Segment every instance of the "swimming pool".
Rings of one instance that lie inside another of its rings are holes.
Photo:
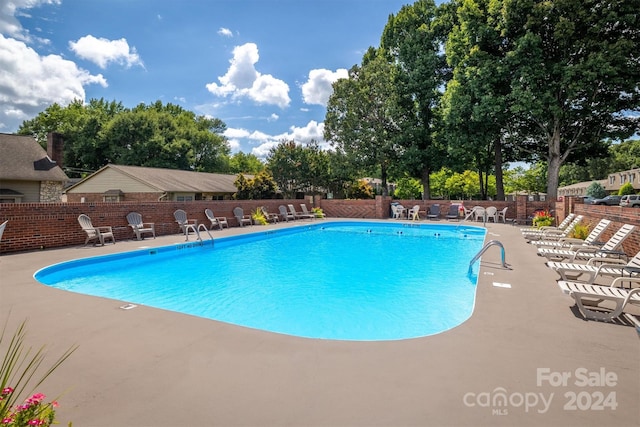
[[[312,224],[204,241],[71,261],[47,267],[36,272],[33,277],[41,283],[61,289],[184,313],[257,329],[309,338],[348,340],[393,340],[420,337],[439,333],[459,325],[470,317],[474,308],[478,262],[469,270],[469,262],[481,249],[486,232],[484,228],[463,225],[321,221]]]

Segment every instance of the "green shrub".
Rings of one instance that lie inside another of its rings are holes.
[[[583,240],[589,235],[590,231],[590,225],[588,224],[578,223],[574,228],[571,233],[571,237],[581,239]]]
[[[625,195],[631,195],[635,194],[635,191],[631,183],[628,182],[621,186],[619,190],[618,195],[624,196]]]

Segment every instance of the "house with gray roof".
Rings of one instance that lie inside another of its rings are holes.
[[[0,134],[0,203],[62,202],[64,185],[70,180],[64,172],[57,156],[61,152],[49,153],[43,149],[33,137],[10,134]]]
[[[221,200],[230,199],[237,190],[235,185],[236,175],[209,173],[170,169],[108,164],[89,176],[69,187],[66,191],[67,202],[77,202],[166,201]]]

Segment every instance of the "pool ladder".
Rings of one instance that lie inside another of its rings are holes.
[[[469,269],[471,269],[472,265],[476,262],[487,249],[492,246],[499,246],[501,249],[501,257],[502,267],[509,270],[512,268],[505,262],[505,250],[503,245],[500,241],[496,240],[489,240],[482,248],[474,257],[471,261],[469,265]]]
[[[201,227],[202,228],[206,231],[212,241],[213,241],[213,237],[209,231],[205,224],[198,224],[196,227],[192,224],[186,228],[185,233],[185,241],[188,241],[189,231],[189,229],[191,229],[195,232],[198,241],[202,242],[202,238],[199,231]]]

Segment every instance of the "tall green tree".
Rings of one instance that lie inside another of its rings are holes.
[[[489,175],[494,172],[496,178],[497,196],[498,200],[504,200],[504,186],[502,172],[504,162],[516,160],[517,151],[508,146],[509,125],[512,117],[509,112],[510,72],[506,60],[511,44],[504,31],[504,20],[502,16],[502,2],[494,0],[464,0],[457,6],[455,24],[449,34],[446,48],[447,58],[453,69],[453,78],[447,86],[443,111],[447,128],[446,136],[452,140],[450,151],[453,159],[457,159],[459,164],[471,166],[478,171],[481,197],[487,198]]]
[[[438,140],[434,136],[439,126],[437,111],[443,85],[449,77],[450,71],[445,58],[443,47],[447,32],[447,28],[440,16],[444,12],[439,12],[433,0],[419,0],[411,5],[404,5],[397,15],[390,15],[381,38],[381,48],[388,52],[390,59],[399,65],[396,89],[403,94],[396,99],[404,104],[399,107],[410,113],[405,123],[400,140],[405,147],[400,166],[403,172],[409,172],[412,176],[421,179],[424,190],[422,194],[425,199],[430,199],[430,187],[429,178],[431,171],[437,170],[444,164],[446,157],[446,148],[438,144]]]
[[[330,184],[329,154],[321,149],[316,141],[312,141],[306,145],[298,144],[293,141],[283,141],[270,150],[266,160],[267,168],[273,176],[280,190],[287,199],[293,197],[299,192],[315,194],[326,191]]]
[[[71,176],[83,173],[93,172],[108,163],[109,148],[102,139],[101,133],[112,119],[127,110],[121,103],[102,99],[91,99],[86,105],[79,99],[64,107],[55,103],[48,107],[34,118],[23,122],[18,130],[18,134],[25,135],[33,135],[40,144],[45,148],[48,132],[54,132],[61,133],[64,137],[64,164],[66,172]]]
[[[256,156],[252,154],[247,154],[243,152],[238,152],[230,156],[229,163],[229,172],[234,173],[255,174],[264,170],[266,165]]]
[[[605,138],[624,139],[637,131],[640,120],[640,59],[638,53],[640,42],[640,0],[531,0],[527,1],[503,0],[503,9],[506,33],[515,45],[508,55],[511,73],[512,105],[511,110],[518,126],[515,132],[520,138],[522,147],[534,153],[534,157],[548,162],[547,193],[550,198],[556,198],[560,166],[565,162],[589,156],[594,157],[606,154]]]
[[[171,103],[164,105],[159,101],[149,105],[141,104],[132,109],[126,109],[119,103],[91,99],[87,105],[78,100],[65,107],[54,104],[33,119],[22,123],[19,134],[35,136],[41,144],[45,144],[47,132],[58,132],[64,135],[65,168],[73,170],[94,171],[108,163],[212,172],[224,172],[228,167],[229,145],[223,134],[226,127],[222,120],[200,116]]]
[[[403,103],[399,100],[400,94],[396,89],[398,66],[390,61],[382,49],[369,48],[363,59],[361,66],[355,66],[350,69],[348,78],[336,80],[333,85],[333,92],[328,102],[325,120],[325,137],[337,151],[344,153],[355,164],[368,171],[379,170],[384,195],[388,195],[388,187],[387,183],[390,166],[396,163],[403,153],[404,149],[401,142],[403,129],[406,125],[410,112],[400,107]]]

